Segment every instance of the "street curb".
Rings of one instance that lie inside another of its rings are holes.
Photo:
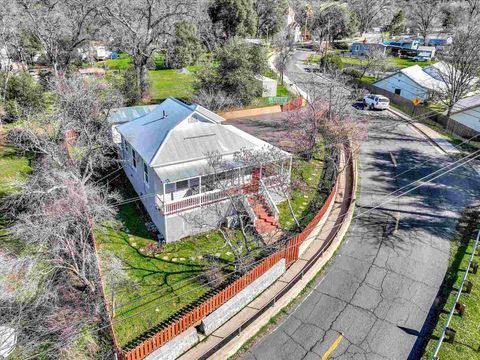
[[[270,319],[282,311],[292,300],[299,296],[302,291],[308,284],[327,263],[332,257],[340,245],[349,228],[354,213],[358,182],[358,161],[356,156],[352,156],[352,179],[348,182],[351,187],[351,194],[347,211],[343,221],[338,231],[331,242],[323,253],[314,261],[313,266],[304,273],[302,269],[295,277],[297,277],[302,274],[300,280],[267,310],[225,345],[208,358],[215,359],[226,359],[232,356],[248,341],[256,335],[261,328],[269,323]],[[188,352],[179,358],[187,360]],[[322,251],[322,246],[317,252]],[[201,359],[207,358],[204,355]]]
[[[255,336],[258,331],[269,322],[271,318],[280,313],[284,308],[288,306],[291,301],[299,296],[304,289],[324,267],[338,249],[349,228],[354,213],[356,200],[356,191],[358,183],[357,159],[353,158],[352,164],[353,178],[351,182],[352,190],[352,195],[350,201],[349,208],[342,224],[334,239],[322,255],[316,261],[314,265],[308,272],[304,274],[301,280],[296,284],[272,307],[268,310],[260,317],[250,325],[251,328],[244,331],[233,341],[231,341],[214,355],[210,359],[226,359],[232,356],[248,341]]]
[[[391,107],[386,110],[401,118],[409,122],[409,124],[413,127],[424,136],[436,147],[440,149],[443,153],[448,154],[448,152],[446,151],[432,138],[420,128],[416,125],[412,118],[396,109],[394,111]]]

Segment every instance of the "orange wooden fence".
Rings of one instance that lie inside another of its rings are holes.
[[[166,343],[189,328],[197,324],[208,315],[214,311],[241,291],[271,268],[284,257],[287,267],[297,260],[299,255],[299,248],[301,244],[311,233],[314,228],[322,219],[335,197],[336,189],[338,185],[338,177],[330,194],[325,203],[316,215],[303,231],[289,240],[281,249],[269,256],[258,265],[241,277],[199,305],[190,310],[174,321],[165,326],[161,330],[151,337],[144,341],[133,349],[128,351],[119,351],[119,360],[139,360],[144,358]]]

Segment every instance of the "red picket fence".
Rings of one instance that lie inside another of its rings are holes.
[[[300,96],[285,104],[281,105],[282,112],[288,111],[292,111],[301,108],[303,105],[303,98]]]
[[[291,239],[280,249],[265,259],[258,265],[241,277],[237,279],[231,284],[185,314],[173,322],[167,325],[153,336],[144,341],[133,349],[128,351],[119,351],[119,360],[141,360],[184,331],[191,327],[196,325],[208,315],[217,309],[262,275],[272,267],[279,261],[284,258],[286,262],[286,267],[290,265],[298,259],[300,246],[305,239],[309,236],[314,228],[322,219],[335,197],[338,181],[338,177],[330,194],[325,203],[317,214],[302,232]]]

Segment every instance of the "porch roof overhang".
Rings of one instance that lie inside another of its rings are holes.
[[[219,165],[214,170],[208,158],[198,159],[194,161],[182,162],[165,166],[155,167],[153,168],[156,174],[162,183],[170,183],[193,178],[235,169],[251,166],[249,163],[236,158],[234,154],[230,154],[226,156],[221,156],[221,165]],[[284,160],[291,159],[292,155],[290,153],[283,151],[279,152],[277,160]],[[272,160],[266,157],[264,163],[265,164]]]
[[[222,162],[222,169],[213,169],[209,163],[208,159],[204,159],[191,162],[187,162],[154,168],[156,174],[163,183],[170,183],[202,176],[229,170],[241,167],[243,167],[243,163],[236,162],[232,159],[227,160],[223,159]]]

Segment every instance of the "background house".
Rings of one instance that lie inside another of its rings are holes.
[[[352,55],[357,56],[364,56],[369,54],[372,50],[376,50],[377,49],[384,54],[386,54],[387,45],[380,43],[371,43],[364,41],[361,42],[356,42],[352,43],[350,51]]]
[[[300,25],[296,22],[295,17],[296,15],[294,10],[290,7],[289,6],[285,15],[285,26],[287,30],[291,33],[295,42],[299,42],[302,41],[302,36],[301,29]]]
[[[460,124],[480,134],[480,95],[475,95],[462,99],[453,106],[450,118]]]
[[[157,228],[167,243],[215,228],[235,213],[231,205],[232,197],[241,202],[258,230],[270,230],[275,221],[276,204],[283,199],[281,188],[290,177],[291,155],[230,125],[222,125],[223,118],[198,105],[189,105],[173,98],[169,98],[141,117],[116,126],[121,137],[120,155],[123,160],[124,170]],[[248,152],[262,152],[275,151],[280,155],[276,164],[268,163],[254,167],[238,158],[238,154]],[[217,167],[212,165],[212,156],[221,165]],[[268,213],[272,214],[272,219],[264,215]]]
[[[414,65],[400,70],[395,73],[373,83],[373,85],[385,90],[403,97],[410,100],[417,98],[423,101],[427,100],[435,93],[444,91],[446,83],[430,75],[427,68],[422,68],[418,65]]]

